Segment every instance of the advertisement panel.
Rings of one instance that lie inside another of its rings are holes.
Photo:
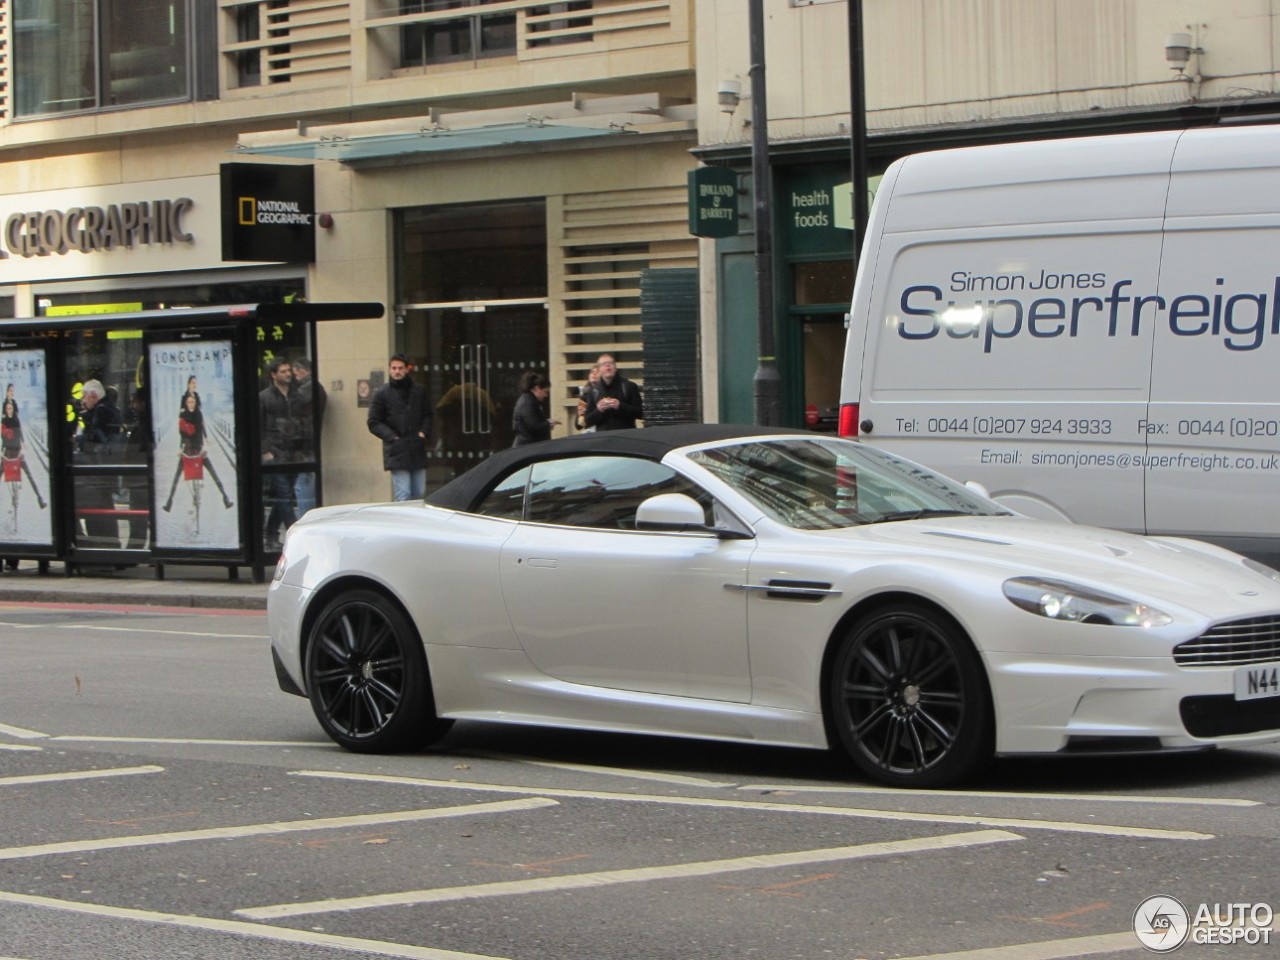
[[[155,440],[153,467],[155,546],[162,550],[207,549],[238,549],[241,545],[239,516],[234,504],[238,474],[233,352],[231,338],[153,342],[149,344],[150,399]]]
[[[48,363],[45,349],[0,344],[0,382],[5,385],[0,413],[0,544],[53,545],[52,510],[50,506],[50,469],[48,391]]]
[[[296,263],[315,262],[315,193],[313,168],[272,164],[228,163],[221,165],[222,255],[224,261],[270,261]]]

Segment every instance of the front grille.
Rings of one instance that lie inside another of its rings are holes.
[[[1178,645],[1174,650],[1175,663],[1184,667],[1205,667],[1230,666],[1280,661],[1280,617],[1256,617],[1217,625],[1197,638]]]
[[[1183,698],[1180,704],[1181,718],[1189,734],[1196,737],[1205,738],[1248,734],[1280,729],[1280,698],[1270,698],[1246,701],[1235,701],[1231,695],[1210,695]]]

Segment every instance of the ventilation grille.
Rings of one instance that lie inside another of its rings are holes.
[[[1196,639],[1181,644],[1174,649],[1174,662],[1183,667],[1210,667],[1255,664],[1280,660],[1280,617],[1258,617],[1222,624],[1214,627]]]

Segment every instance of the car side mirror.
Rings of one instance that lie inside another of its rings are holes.
[[[635,524],[637,530],[690,531],[705,531],[707,528],[704,509],[693,498],[685,494],[675,493],[655,495],[643,501],[637,509]]]
[[[982,484],[973,480],[964,482],[964,486],[969,490],[987,499],[991,499],[991,495],[988,489]]]

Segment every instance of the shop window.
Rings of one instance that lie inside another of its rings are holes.
[[[9,319],[15,316],[14,298],[0,296],[0,319]]]
[[[189,0],[14,0],[13,47],[15,117],[31,117],[190,99]]]
[[[420,208],[402,211],[398,233],[402,256],[397,303],[447,303],[542,298],[547,295],[546,207],[540,201]]]
[[[471,61],[484,58],[515,55],[517,38],[516,17],[507,0],[401,0],[399,10],[401,14],[430,14],[458,10],[457,15],[407,25],[400,30],[402,66],[410,67],[460,61]],[[481,8],[499,5],[507,9],[485,13]]]
[[[853,285],[854,265],[850,258],[835,261],[801,262],[792,265],[793,279],[793,303],[797,306],[810,306],[832,304],[843,304],[847,306],[851,301]]]

